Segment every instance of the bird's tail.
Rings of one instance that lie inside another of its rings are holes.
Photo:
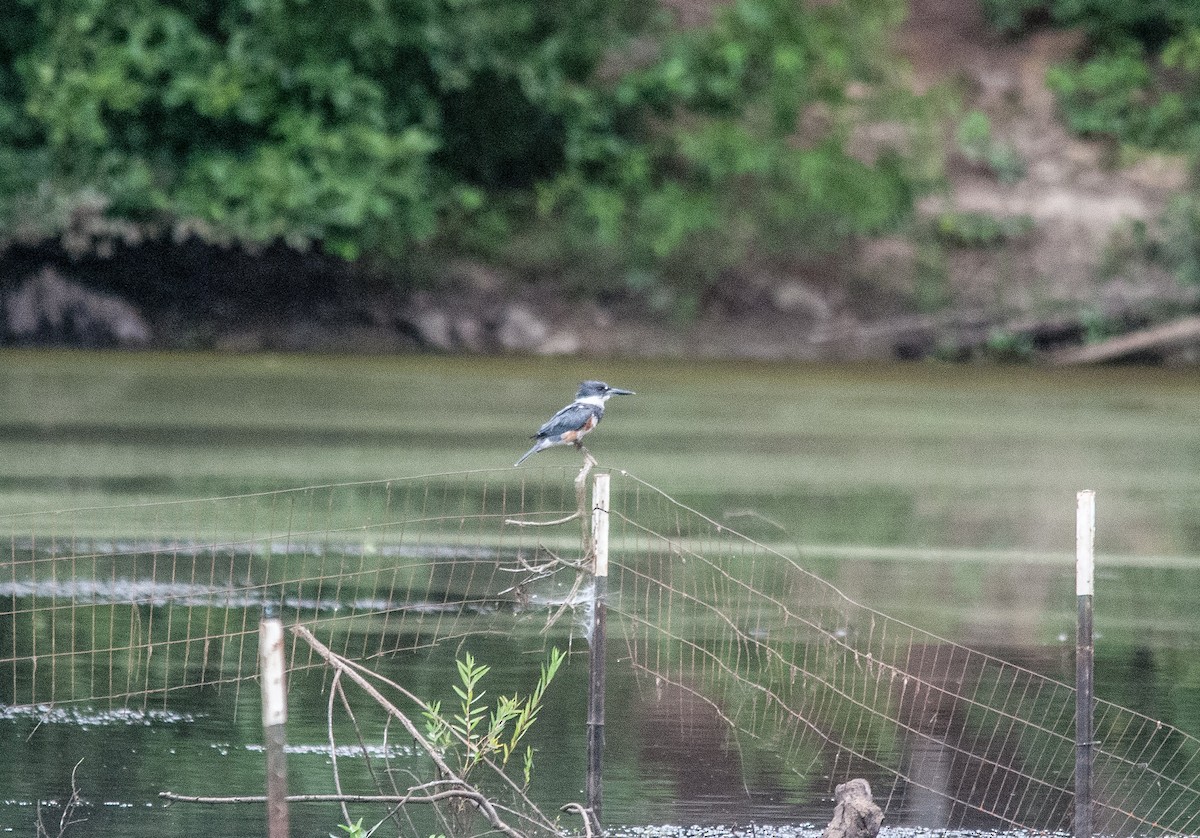
[[[543,440],[538,440],[514,465],[514,467],[519,466],[528,458],[539,451],[543,449]]]

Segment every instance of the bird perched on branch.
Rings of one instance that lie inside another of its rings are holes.
[[[533,454],[552,446],[572,444],[590,457],[580,440],[597,426],[604,414],[606,400],[612,396],[621,395],[635,395],[632,391],[612,387],[601,381],[590,380],[582,383],[573,402],[560,410],[531,437],[537,441],[513,466],[518,466]]]

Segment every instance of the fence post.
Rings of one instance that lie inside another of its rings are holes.
[[[1092,838],[1092,779],[1094,732],[1093,726],[1094,684],[1093,596],[1094,588],[1095,493],[1090,489],[1077,492],[1076,548],[1077,636],[1076,661],[1076,742],[1075,777],[1075,809],[1074,832],[1075,838]]]
[[[608,577],[610,474],[599,473],[594,476],[592,519],[593,582],[593,607],[589,664],[586,801],[590,819],[599,828],[602,800],[601,772],[604,742],[605,690],[606,606]]]
[[[264,608],[259,628],[259,660],[262,695],[262,715],[267,763],[267,798],[268,838],[289,838],[289,817],[287,799],[287,770],[285,753],[287,712],[284,673],[284,638],[282,621],[274,612],[274,608],[270,604]]]

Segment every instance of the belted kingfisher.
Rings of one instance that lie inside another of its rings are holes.
[[[590,380],[582,383],[573,402],[558,411],[531,438],[537,441],[513,466],[518,466],[532,455],[546,448],[558,445],[574,444],[577,449],[584,450],[580,440],[597,426],[604,414],[604,404],[609,397],[617,395],[634,395],[632,391],[612,387],[601,381]]]

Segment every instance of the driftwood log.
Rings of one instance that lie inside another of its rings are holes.
[[[1200,316],[1191,316],[1119,336],[1091,345],[1059,351],[1051,356],[1051,363],[1058,365],[1073,365],[1104,362],[1124,358],[1138,353],[1166,351],[1180,345],[1200,343]]]
[[[836,804],[832,819],[823,834],[822,838],[875,838],[879,832],[883,817],[882,809],[873,801],[869,784],[865,779],[856,778],[838,785],[835,789]]]

